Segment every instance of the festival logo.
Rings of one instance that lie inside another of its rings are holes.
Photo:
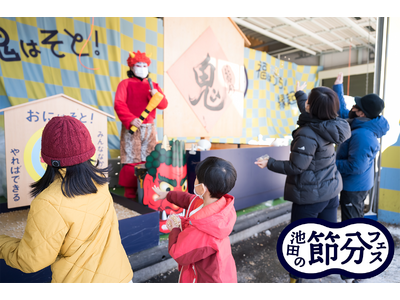
[[[279,236],[277,244],[277,253],[282,266],[290,273],[301,278],[312,279],[320,278],[333,274],[340,274],[349,278],[364,279],[376,276],[385,270],[391,263],[394,253],[394,242],[390,233],[383,225],[376,221],[365,218],[356,218],[337,223],[332,223],[321,219],[311,218],[304,218],[296,221],[288,225]]]

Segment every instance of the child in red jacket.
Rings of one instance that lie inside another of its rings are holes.
[[[168,249],[170,254],[178,264],[178,268],[180,272],[179,283],[191,282],[206,283],[218,282],[229,283],[237,283],[237,278],[235,262],[231,250],[229,235],[232,231],[236,220],[236,212],[233,204],[235,199],[227,193],[234,187],[237,177],[236,170],[230,162],[217,157],[208,157],[196,166],[196,176],[194,190],[195,195],[179,191],[164,192],[154,186],[153,190],[160,196],[156,200],[166,199],[170,202],[185,209],[186,213],[185,217],[171,217],[166,224],[170,232]]]

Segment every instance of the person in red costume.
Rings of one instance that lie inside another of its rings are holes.
[[[151,111],[142,122],[139,118],[151,99],[154,97],[162,97],[157,109],[164,110],[167,106],[168,102],[164,94],[157,83],[153,83],[153,89],[151,90],[148,78],[149,74],[148,69],[151,63],[150,58],[144,53],[139,52],[131,52],[127,62],[130,69],[127,73],[129,78],[121,81],[118,86],[115,97],[114,108],[122,124],[121,131],[120,152],[122,168],[119,177],[119,185],[125,187],[125,192],[124,196],[128,198],[136,198],[137,184],[137,179],[135,175],[135,166],[141,163],[145,163],[146,158],[154,149],[157,143],[156,129],[154,122],[156,114],[156,110]],[[132,125],[138,128],[132,135],[129,131]]]

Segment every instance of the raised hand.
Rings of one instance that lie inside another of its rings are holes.
[[[343,73],[339,73],[335,81],[334,85],[341,84],[343,84]]]
[[[165,199],[167,196],[168,192],[165,192],[159,189],[158,187],[154,186],[152,188],[154,192],[159,196],[153,200],[156,200],[154,201]]]
[[[296,92],[301,91],[306,88],[307,84],[305,81],[300,87],[300,83],[298,80],[296,87]]]

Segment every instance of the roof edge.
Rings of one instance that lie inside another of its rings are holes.
[[[93,110],[110,118],[115,119],[115,117],[98,109],[80,101],[61,93],[62,94],[57,94],[52,96],[21,104],[12,106],[2,109],[0,109],[0,112],[3,112],[18,108],[36,103],[47,101],[57,97],[62,97],[74,102],[85,107]]]
[[[228,17],[228,18],[237,30],[244,40],[245,44],[246,48],[247,47],[251,46],[251,42],[249,41],[245,35],[234,21],[233,21],[231,17]]]

